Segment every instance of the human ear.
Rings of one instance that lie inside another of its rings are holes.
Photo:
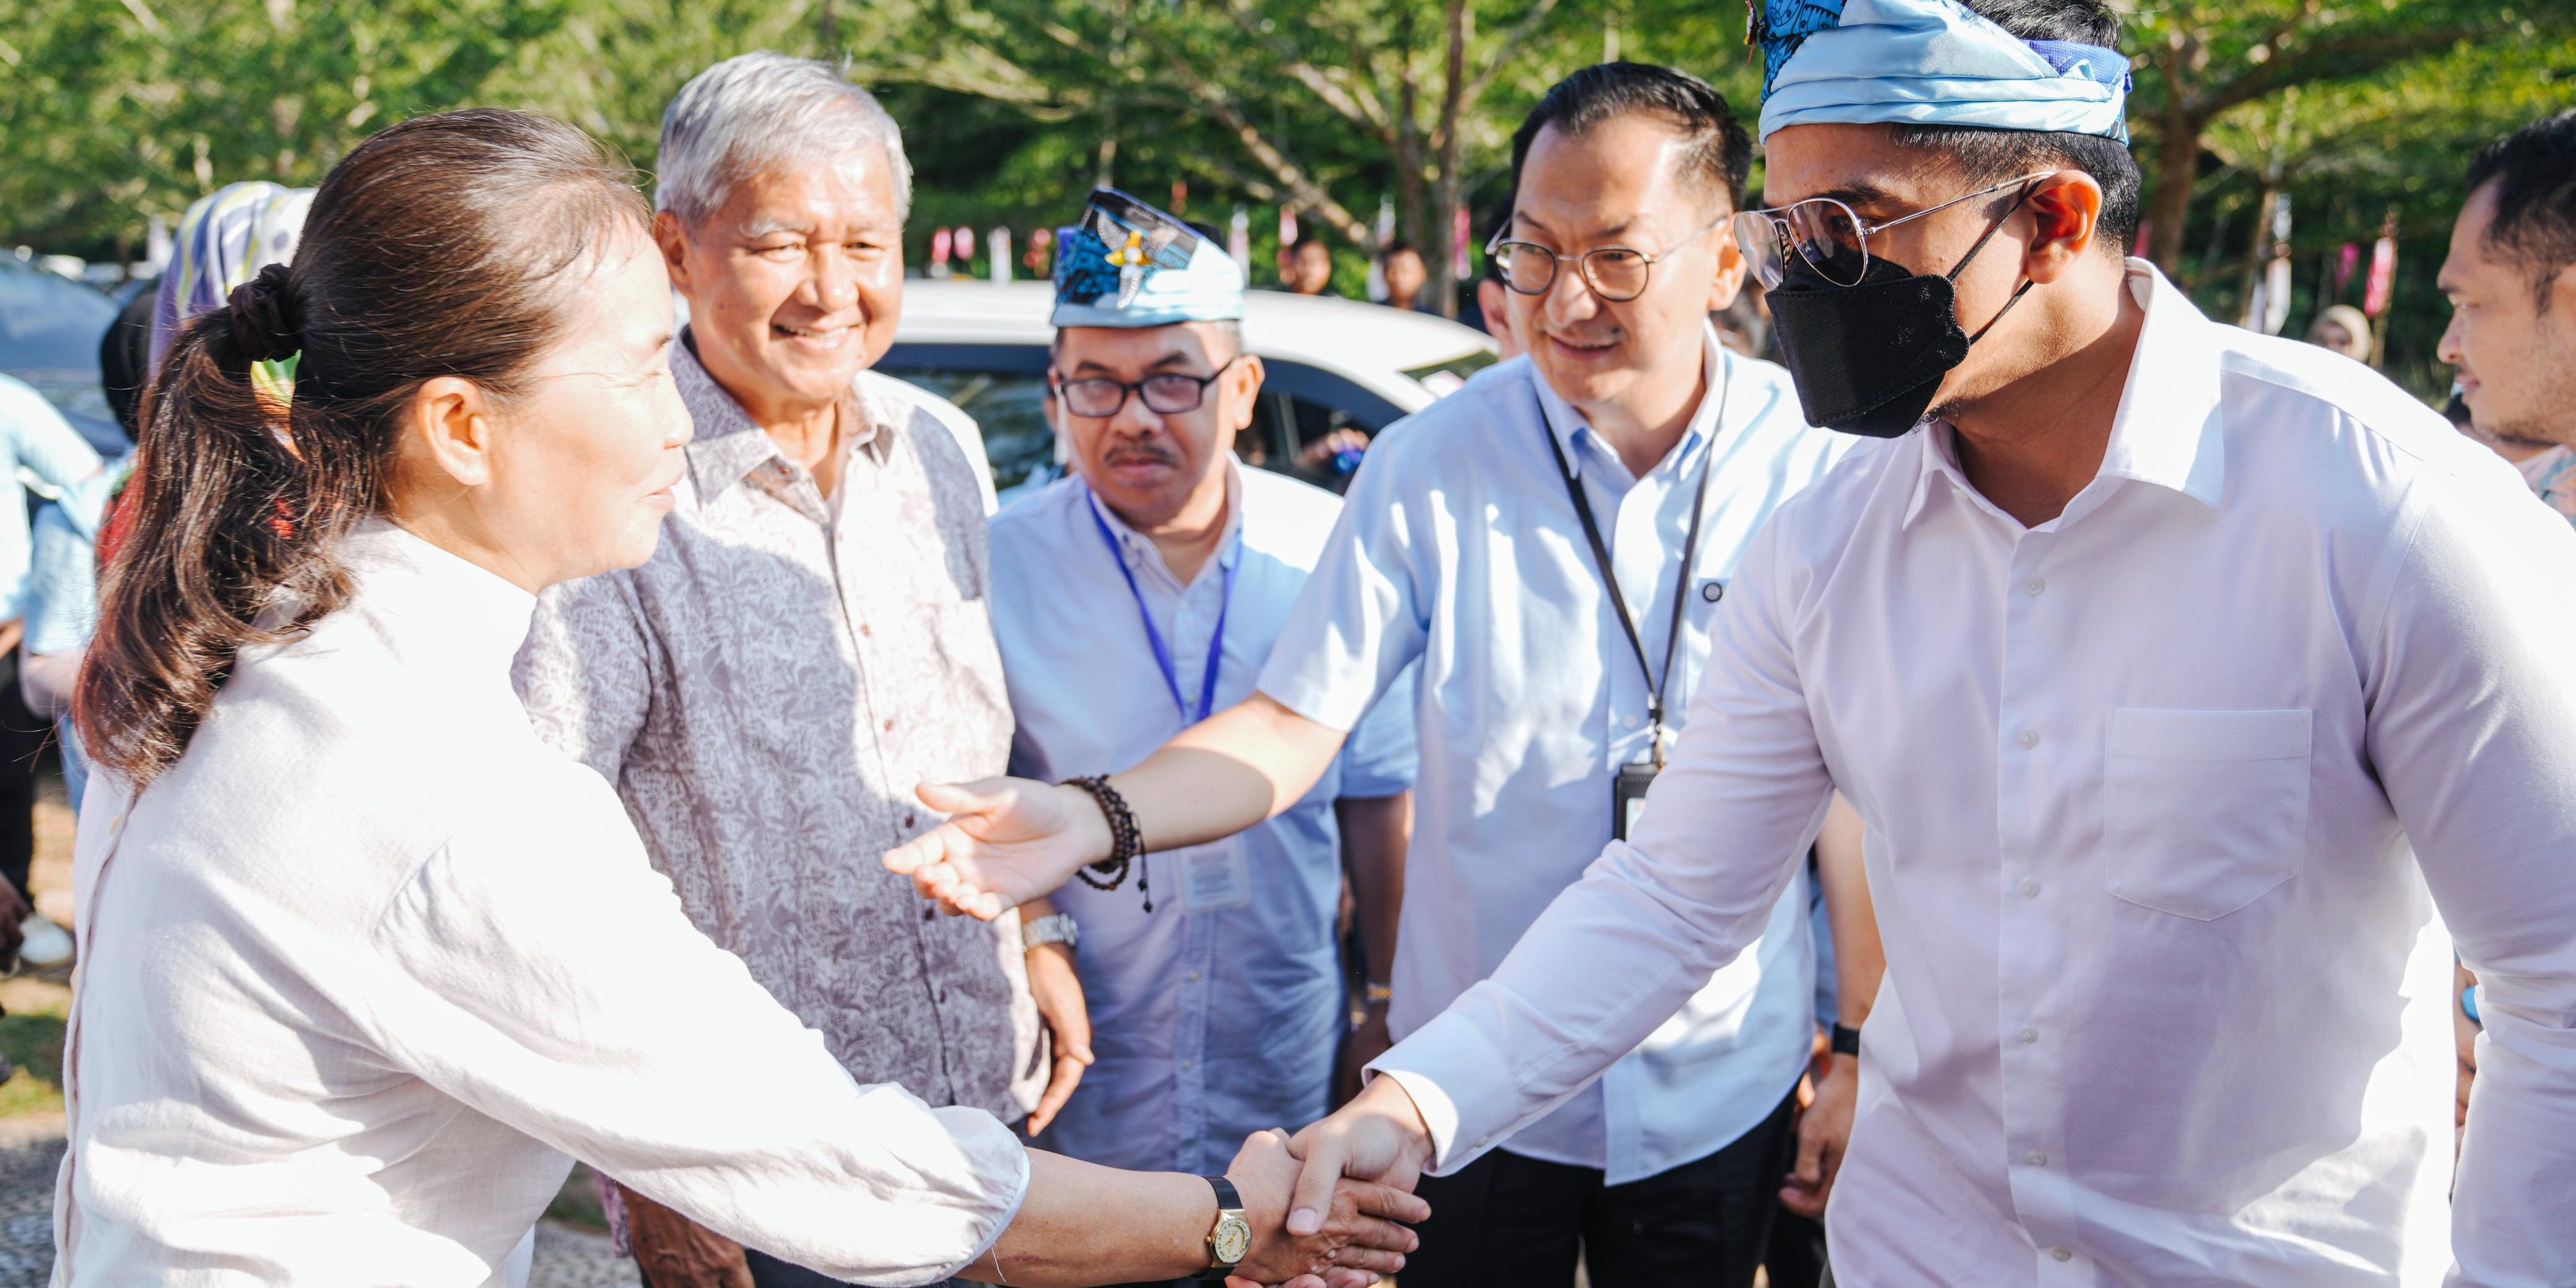
[[[2103,195],[2097,180],[2080,170],[2064,169],[2037,183],[2024,203],[2034,223],[2034,234],[2025,253],[2024,272],[2032,281],[2043,283],[2055,281],[2084,256],[2094,252]]]
[[[673,287],[685,294],[689,291],[688,258],[688,234],[673,211],[657,211],[653,218],[652,235],[661,253]]]
[[[489,485],[493,476],[493,408],[489,394],[471,381],[443,375],[424,382],[412,397],[405,433],[422,462],[462,488]]]
[[[1749,267],[1732,235],[1731,226],[1723,224],[1706,235],[1717,240],[1717,259],[1704,312],[1714,313],[1722,311],[1733,304],[1740,292]]]
[[[1227,423],[1224,427],[1229,434],[1238,433],[1250,425],[1253,419],[1258,395],[1266,374],[1261,359],[1256,355],[1245,353],[1225,372]]]

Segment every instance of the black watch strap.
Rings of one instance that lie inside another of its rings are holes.
[[[1834,1054],[1857,1056],[1860,1048],[1860,1029],[1836,1023],[1832,1029],[1830,1048]]]
[[[1202,1177],[1214,1191],[1219,1210],[1217,1221],[1221,1224],[1229,1213],[1241,1213],[1245,1208],[1238,1190],[1228,1178],[1221,1174]],[[1214,1245],[1215,1229],[1212,1225],[1210,1236],[1210,1265],[1193,1277],[1196,1281],[1211,1282],[1222,1282],[1240,1262],[1221,1263],[1216,1260]]]

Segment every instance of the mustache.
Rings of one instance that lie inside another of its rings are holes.
[[[1180,463],[1176,454],[1157,444],[1149,443],[1131,443],[1112,448],[1104,456],[1105,463],[1112,466],[1146,463],[1177,467]]]

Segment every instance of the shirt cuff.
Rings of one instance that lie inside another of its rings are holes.
[[[1007,1206],[1002,1210],[989,1235],[964,1261],[948,1268],[936,1283],[953,1280],[992,1253],[1025,1204],[1031,1182],[1031,1174],[1025,1146],[1018,1151],[1015,1181]],[[1013,1144],[1018,1145],[1017,1135],[1012,1134]]]
[[[1367,710],[1373,694],[1363,694],[1356,703],[1340,701],[1328,686],[1299,678],[1264,674],[1257,690],[1303,718],[1346,735],[1352,733]]]
[[[1509,1090],[1492,1086],[1492,1071],[1510,1067],[1501,1051],[1466,1018],[1452,1011],[1438,1016],[1366,1066],[1363,1074],[1393,1077],[1412,1100],[1430,1136],[1433,1149],[1429,1174],[1446,1177],[1493,1148],[1507,1136],[1512,1117],[1500,1104],[1510,1098]]]

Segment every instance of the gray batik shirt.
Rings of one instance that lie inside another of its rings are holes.
[[[987,525],[975,476],[956,442],[904,384],[863,371],[844,404],[845,452],[838,488],[828,500],[680,344],[671,365],[697,431],[657,552],[643,566],[557,586],[543,596],[515,675],[538,733],[609,779],[694,922],[824,1040],[860,1083],[896,1082],[931,1104],[983,1107],[1010,1122],[1026,1112],[1012,1085],[1029,1070],[1032,1027],[1014,917],[999,925],[942,916],[879,863],[881,852],[937,824],[912,795],[920,781],[967,781],[1005,772],[1012,722],[988,612]]]

